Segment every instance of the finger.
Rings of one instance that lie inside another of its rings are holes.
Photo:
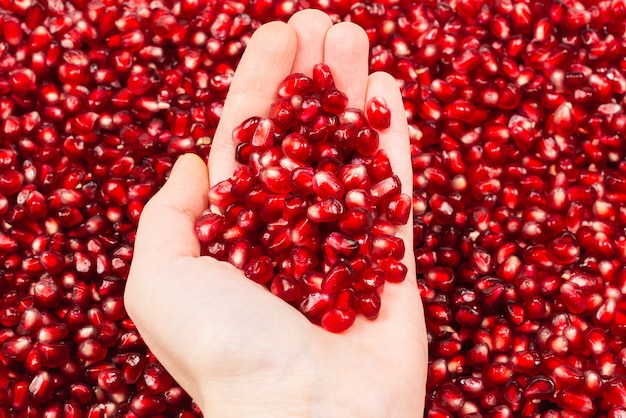
[[[324,44],[324,62],[330,67],[337,88],[348,96],[348,106],[363,109],[365,98],[368,76],[369,42],[368,38],[364,30],[355,24],[348,22],[343,22],[335,25],[328,30]]]
[[[289,19],[288,23],[294,30],[297,36],[297,49],[292,69],[292,73],[303,73],[311,77],[313,65],[323,62],[324,58],[324,40],[327,32],[332,26],[332,22],[329,16],[325,13],[321,11],[313,9],[306,9],[295,14]]]
[[[380,147],[386,151],[394,173],[398,175],[402,183],[402,192],[412,197],[413,190],[410,142],[408,134],[408,127],[401,95],[398,85],[394,78],[387,73],[378,72],[370,75],[367,84],[367,99],[377,95],[383,97],[389,106],[391,113],[391,122],[390,127],[379,132],[380,138]],[[412,251],[406,251],[403,261],[409,270],[406,280],[398,285],[386,285],[383,297],[388,296],[394,303],[383,303],[381,310],[382,317],[387,311],[392,315],[406,315],[407,308],[413,310],[419,306],[417,292],[417,288],[415,284],[415,263]],[[406,249],[413,248],[413,242],[412,213],[408,223],[397,227],[397,236],[404,238]]]
[[[291,26],[281,22],[271,22],[260,27],[252,36],[234,75],[224,106],[221,118],[215,134],[209,158],[209,170],[212,185],[231,176],[237,165],[234,159],[236,145],[233,141],[231,136],[233,129],[247,118],[253,116],[267,116],[271,105],[275,98],[278,85],[291,71],[296,50],[296,35]]]
[[[148,266],[187,256],[198,257],[200,250],[199,243],[195,235],[194,228],[195,219],[208,207],[208,177],[206,163],[195,154],[186,154],[179,158],[172,170],[169,179],[161,189],[146,205],[141,215],[138,227],[135,245],[135,259],[133,264]]]
[[[367,84],[367,100],[375,96],[379,96],[383,98],[389,107],[391,115],[391,122],[389,128],[379,131],[380,145],[387,153],[394,171],[400,178],[403,184],[403,193],[412,194],[412,178],[413,174],[411,165],[410,152],[410,144],[408,130],[408,126],[403,103],[399,87],[395,79],[389,74],[385,72],[376,72],[369,76]]]

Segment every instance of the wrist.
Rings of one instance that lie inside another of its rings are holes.
[[[206,385],[202,391],[202,398],[197,400],[205,417],[218,417],[222,418],[237,417],[247,417],[251,418],[272,416],[276,418],[311,417],[314,407],[312,375],[303,367],[298,369],[282,370],[282,373],[274,372],[266,374],[258,374],[221,379],[214,384]]]
[[[205,417],[227,417],[322,418],[399,418],[421,416],[424,410],[425,382],[425,364],[419,361],[398,361],[392,358],[380,362],[366,354],[360,345],[351,346],[348,342],[339,349],[329,341],[334,335],[327,339],[302,338],[289,350],[270,354],[257,351],[253,359],[249,357],[227,367],[223,364],[197,386],[199,395],[196,399]]]
[[[325,357],[313,357],[308,361],[284,369],[279,373],[249,376],[236,376],[222,380],[213,387],[207,386],[203,392],[202,400],[198,400],[205,417],[230,417],[317,418],[373,418],[388,417],[392,418],[416,417],[416,411],[423,411],[423,389],[407,387],[396,382],[390,382],[385,370],[368,370],[368,365],[354,364],[348,370],[345,364],[334,364],[332,353],[326,353],[330,362],[323,364],[318,360]],[[246,388],[244,393],[240,388]],[[247,381],[242,384],[244,377]]]

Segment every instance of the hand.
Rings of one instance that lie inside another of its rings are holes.
[[[267,115],[278,85],[291,72],[302,72],[309,75],[314,64],[325,61],[331,68],[337,87],[348,95],[350,107],[363,108],[367,98],[376,95],[384,96],[392,111],[392,126],[381,133],[381,146],[386,149],[395,172],[401,178],[404,193],[412,195],[412,174],[407,126],[401,97],[395,80],[385,72],[368,75],[368,40],[363,30],[351,23],[332,24],[330,18],[320,11],[308,10],[294,15],[288,23],[274,22],[263,25],[252,37],[234,76],[209,158],[209,174],[203,161],[195,155],[185,155],[177,161],[166,184],[145,207],[137,233],[134,258],[125,293],[126,308],[148,346],[172,375],[200,405],[205,416],[228,417],[418,417],[423,415],[427,363],[427,344],[423,313],[415,280],[415,268],[412,251],[408,250],[404,260],[409,270],[406,281],[399,284],[387,284],[382,295],[382,305],[378,319],[371,321],[359,316],[353,326],[343,334],[333,334],[311,323],[298,311],[243,275],[231,265],[200,255],[200,246],[194,234],[194,219],[208,207],[207,194],[209,186],[230,177],[236,165],[231,130],[248,116]],[[412,228],[411,224],[397,228],[408,249],[412,248]]]

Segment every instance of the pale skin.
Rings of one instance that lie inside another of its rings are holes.
[[[178,159],[167,182],[145,207],[138,227],[134,258],[125,293],[126,308],[148,346],[176,380],[197,401],[206,417],[418,417],[423,415],[427,362],[427,343],[423,312],[415,280],[415,267],[412,252],[412,229],[410,225],[399,227],[397,234],[404,239],[407,253],[403,261],[408,267],[407,280],[400,284],[390,283],[384,289],[379,317],[373,322],[360,316],[349,330],[341,334],[333,334],[310,322],[294,308],[273,295],[264,287],[252,282],[233,266],[199,254],[200,247],[193,230],[195,218],[208,207],[207,193],[210,186],[229,177],[236,166],[231,132],[234,127],[246,118],[254,115],[267,116],[279,83],[291,72],[310,74],[314,64],[325,61],[331,68],[337,87],[349,96],[349,106],[363,109],[367,99],[375,95],[383,96],[392,111],[392,126],[380,133],[382,147],[387,150],[394,171],[401,178],[404,193],[412,194],[412,173],[406,120],[397,82],[387,73],[368,74],[368,40],[362,29],[351,23],[332,24],[327,15],[314,9],[295,13],[288,23],[273,22],[264,25],[255,32],[236,71],[213,143],[208,166],[196,155],[186,155]]]

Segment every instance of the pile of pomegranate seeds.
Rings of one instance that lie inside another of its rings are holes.
[[[164,182],[176,156],[188,151],[206,157],[232,75],[251,33],[264,21],[287,18],[306,6],[324,10],[336,21],[349,20],[365,28],[370,40],[370,70],[389,70],[401,84],[410,132],[415,191],[413,199],[417,280],[425,306],[430,350],[427,415],[434,417],[621,417],[626,416],[626,158],[624,101],[626,90],[625,0],[389,0],[358,2],[347,0],[208,1],[204,0],[0,0],[0,416],[132,417],[149,415],[188,418],[201,412],[148,351],[123,308],[122,295],[132,253],[136,223],[144,204]]]
[[[272,293],[295,306],[312,321],[332,332],[343,332],[352,325],[358,312],[371,320],[377,318],[381,303],[380,295],[385,281],[402,282],[407,274],[407,268],[401,261],[405,253],[405,242],[395,235],[395,225],[407,224],[412,206],[411,197],[401,193],[401,180],[394,174],[384,149],[379,149],[379,136],[369,123],[382,130],[390,126],[390,111],[382,97],[373,97],[368,101],[366,113],[358,109],[347,108],[348,97],[336,88],[327,64],[316,64],[311,78],[299,73],[289,75],[278,87],[278,99],[271,105],[271,118],[251,117],[233,130],[233,141],[237,144],[235,160],[241,164],[230,179],[219,182],[209,190],[209,202],[220,215],[209,209],[195,222],[196,235],[203,244],[203,253],[229,262],[243,271],[246,277],[269,288]]]

